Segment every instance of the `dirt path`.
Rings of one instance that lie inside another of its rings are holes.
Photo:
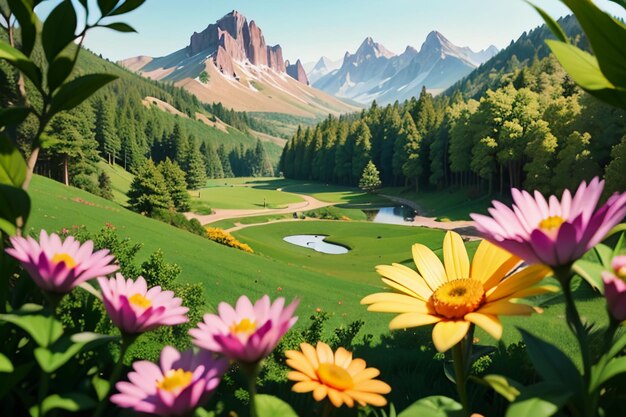
[[[189,219],[197,219],[203,225],[222,220],[243,217],[248,217],[279,214],[286,214],[317,209],[328,206],[334,205],[336,203],[329,203],[318,200],[312,196],[301,194],[297,194],[293,193],[306,201],[289,204],[286,208],[280,209],[254,209],[250,210],[232,209],[214,209],[213,214],[207,215],[202,215],[189,212],[184,215]]]

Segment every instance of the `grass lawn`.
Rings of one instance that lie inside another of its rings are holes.
[[[293,217],[292,214],[277,214],[273,215],[266,215],[246,217],[236,218],[223,220],[211,223],[206,227],[215,227],[225,229],[235,227],[235,223],[246,224],[251,224],[264,223],[275,220],[290,219]]]
[[[274,190],[266,189],[258,189],[249,187],[237,186],[214,186],[212,187],[190,192],[192,207],[192,211],[199,213],[210,213],[210,208],[227,209],[263,209],[264,207],[271,208],[283,208],[292,203],[297,203],[303,201],[301,198],[295,195]]]
[[[98,162],[98,167],[110,177],[114,199],[118,203],[124,205],[128,202],[127,194],[133,179],[133,175],[118,165],[110,165],[104,161]]]

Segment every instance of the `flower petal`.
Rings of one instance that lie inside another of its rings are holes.
[[[423,278],[432,291],[434,291],[446,282],[448,281],[444,267],[442,263],[432,250],[426,246],[421,244],[414,244],[412,247],[412,252],[413,258],[419,273]]]
[[[475,324],[480,327],[497,340],[499,340],[502,336],[503,329],[502,325],[500,321],[496,316],[488,314],[474,313],[470,313],[465,315],[464,319],[470,322]]]
[[[440,352],[444,352],[450,349],[462,340],[468,332],[470,326],[470,322],[463,320],[450,320],[446,321],[441,321],[434,326],[432,333],[432,338],[436,349]]]
[[[446,273],[448,281],[458,279],[470,278],[470,264],[468,255],[463,240],[459,234],[448,230],[443,241],[443,253]]]
[[[417,327],[431,324],[436,323],[442,320],[440,317],[428,314],[416,313],[405,313],[399,315],[392,319],[389,325],[389,329],[403,329],[413,327]]]

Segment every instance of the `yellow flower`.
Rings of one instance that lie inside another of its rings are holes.
[[[502,334],[502,325],[498,317],[504,315],[530,315],[536,309],[528,305],[516,303],[516,299],[539,294],[554,290],[553,286],[534,286],[551,271],[543,265],[533,265],[506,276],[522,260],[487,241],[482,241],[475,254],[471,266],[462,238],[456,233],[448,231],[443,242],[443,264],[429,248],[421,244],[413,244],[412,253],[418,272],[399,264],[377,266],[377,272],[383,277],[381,281],[401,293],[378,293],[367,296],[360,303],[369,305],[368,311],[399,313],[390,323],[390,330],[434,324],[432,339],[437,350],[441,352],[447,351],[463,339],[472,324],[477,325],[498,340]]]
[[[319,341],[316,348],[306,343],[301,344],[301,351],[290,350],[285,352],[287,359],[286,364],[295,370],[288,373],[288,379],[297,382],[291,389],[299,393],[313,392],[313,396],[316,401],[320,401],[327,397],[336,408],[345,403],[348,407],[353,407],[355,402],[363,406],[367,404],[380,407],[386,405],[387,401],[381,394],[388,394],[391,390],[389,385],[379,380],[373,379],[381,373],[375,368],[366,368],[365,360],[352,358],[352,353],[341,347],[334,353],[328,345]]]

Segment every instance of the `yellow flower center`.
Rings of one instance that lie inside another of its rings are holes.
[[[616,270],[616,275],[620,278],[624,280],[626,280],[626,266],[624,266]]]
[[[256,331],[256,325],[255,321],[251,321],[247,318],[243,318],[239,323],[234,323],[230,328],[231,333],[237,334],[241,333],[251,335]]]
[[[55,254],[51,260],[52,263],[56,265],[61,263],[61,262],[65,263],[65,266],[70,269],[71,269],[75,268],[77,264],[76,263],[74,259],[68,254],[64,253],[58,253],[60,254]]]
[[[465,315],[474,311],[484,302],[485,296],[484,288],[482,283],[475,279],[457,279],[444,284],[437,289],[432,295],[431,300],[433,307],[438,314],[449,319],[454,319],[463,318]]]
[[[565,221],[566,220],[559,216],[549,216],[541,221],[539,224],[539,228],[545,231],[553,231],[558,229]]]
[[[180,369],[169,369],[161,380],[158,380],[156,385],[158,389],[165,390],[169,392],[180,392],[190,384],[192,380],[193,373],[189,371],[185,371],[179,368]]]
[[[325,385],[343,391],[352,388],[354,384],[352,377],[345,369],[334,364],[326,363],[321,363],[316,371],[319,378]]]
[[[129,302],[134,305],[138,307],[146,309],[152,306],[152,302],[144,296],[138,293],[133,295],[129,298]]]

